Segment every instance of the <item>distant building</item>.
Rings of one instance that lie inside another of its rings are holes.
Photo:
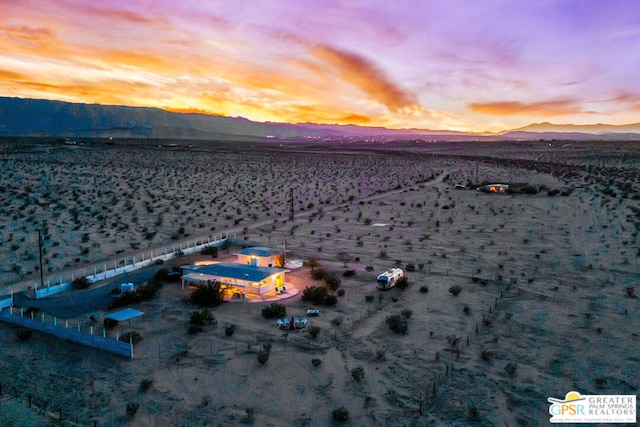
[[[499,193],[504,193],[509,192],[510,185],[506,184],[487,184],[489,185],[485,185],[478,188],[479,190],[484,192]]]
[[[280,259],[285,251],[267,247],[249,247],[251,248],[246,248],[236,254],[238,263],[240,264],[264,267],[277,267],[281,266],[282,259]]]
[[[252,295],[262,295],[284,285],[285,281],[285,273],[289,271],[285,269],[265,267],[235,263],[217,263],[202,266],[194,265],[183,267],[183,286],[193,285],[200,286],[209,283],[218,282],[222,283],[223,292],[227,298],[233,297],[235,295],[247,296]]]

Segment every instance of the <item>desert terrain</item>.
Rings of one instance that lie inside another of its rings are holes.
[[[37,230],[42,230],[44,279],[76,276],[97,265],[127,263],[127,258],[172,244],[227,232],[258,242],[285,242],[290,257],[308,261],[287,275],[287,282],[302,291],[296,297],[282,300],[289,316],[302,316],[309,307],[321,309],[306,330],[285,333],[261,315],[261,303],[227,302],[211,310],[217,322],[197,334],[188,334],[190,313],[199,308],[188,302],[191,290],[166,282],[155,299],[132,306],[146,315],[118,328],[120,332],[134,330],[142,337],[131,360],[37,334],[20,341],[13,326],[0,323],[1,425],[50,425],[64,412],[64,425],[257,425],[261,426],[390,425],[540,425],[549,422],[547,397],[562,397],[572,389],[584,394],[636,394],[640,383],[640,285],[640,250],[638,246],[640,182],[637,144],[551,141],[490,143],[368,143],[116,141],[113,145],[94,140],[73,148],[43,140],[5,140],[0,145],[0,213],[1,293],[5,295],[40,280]],[[340,278],[343,292],[335,306],[314,306],[300,298],[305,287],[323,284],[311,278],[310,259]],[[376,275],[392,267],[404,268],[410,284],[406,289],[376,290]],[[472,189],[483,182],[514,184],[517,193],[490,194]],[[108,308],[68,318],[69,322],[100,326]],[[407,333],[393,333],[385,319],[398,313],[407,320]],[[349,414],[341,423],[333,415],[343,407]],[[270,347],[268,360],[262,365],[257,356]],[[174,266],[192,262],[194,257],[172,260]],[[235,248],[231,247],[219,256],[232,258]],[[228,324],[237,326],[231,337],[225,333]],[[320,328],[315,338],[307,332],[313,326]],[[292,193],[294,220],[290,219]]]

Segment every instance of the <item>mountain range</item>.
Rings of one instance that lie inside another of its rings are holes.
[[[469,133],[441,130],[417,129],[394,129],[349,125],[302,123],[295,124],[264,122],[253,122],[248,119],[200,114],[170,112],[156,108],[74,103],[49,100],[0,97],[0,136],[92,138],[212,139],[240,139],[263,138],[298,139],[305,138],[318,139],[329,138],[334,139],[345,138],[360,139],[373,138],[380,140],[416,139],[445,141],[484,140],[535,140],[539,139],[586,140],[640,140],[640,123],[625,125],[611,125],[605,124],[583,125],[537,123],[520,128],[497,133]]]

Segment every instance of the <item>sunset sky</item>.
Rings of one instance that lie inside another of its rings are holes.
[[[640,122],[640,1],[636,0],[284,0],[138,0],[116,1],[74,0],[0,0],[0,96],[54,99],[75,102],[159,107],[164,109],[246,117],[258,121],[333,123],[471,131],[497,131],[516,128],[535,122],[624,124]]]

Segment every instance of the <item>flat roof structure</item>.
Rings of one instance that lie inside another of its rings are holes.
[[[249,256],[266,257],[270,257],[275,256],[284,252],[284,251],[272,248],[266,247],[250,247],[242,250],[237,254]]]
[[[290,270],[268,267],[261,267],[235,263],[217,263],[203,266],[190,266],[184,268],[191,274],[199,274],[224,278],[230,278],[253,282],[260,282],[277,273],[286,272]]]
[[[131,308],[127,308],[107,315],[104,317],[111,319],[121,322],[119,321],[129,320],[136,317],[141,316],[145,313]]]

